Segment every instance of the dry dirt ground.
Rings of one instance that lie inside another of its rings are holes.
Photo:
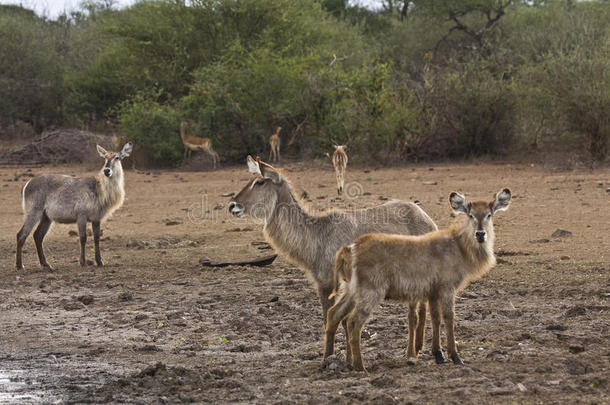
[[[226,193],[239,191],[250,178],[245,166],[210,172],[126,172],[127,201],[103,226],[102,253],[106,266],[81,268],[78,263],[78,238],[70,235],[76,226],[54,225],[45,242],[49,261],[58,269],[52,273],[40,270],[31,236],[26,243],[25,272],[14,269],[15,235],[21,225],[20,187],[35,173],[94,174],[75,166],[0,169],[0,403],[173,403],[183,401],[203,403],[486,403],[534,404],[610,403],[610,209],[610,169],[555,171],[523,164],[481,165],[421,165],[378,170],[348,167],[347,182],[358,182],[364,195],[340,202],[331,201],[335,193],[333,171],[328,165],[313,169],[304,164],[289,164],[283,169],[296,187],[306,189],[316,210],[348,204],[358,207],[373,206],[387,197],[418,201],[442,228],[451,221],[447,195],[453,190],[488,199],[503,186],[512,188],[514,196],[510,209],[495,218],[498,264],[485,278],[469,286],[457,299],[456,333],[465,366],[435,365],[427,344],[416,366],[408,366],[404,353],[407,336],[405,304],[386,302],[367,324],[363,346],[368,375],[348,370],[339,356],[322,366],[322,319],[316,295],[301,271],[281,257],[268,267],[237,266],[222,268],[201,267],[198,260],[205,255],[213,260],[241,260],[269,254],[264,248],[260,224],[228,216]],[[571,236],[551,236],[558,229],[570,230]],[[343,331],[338,332],[338,349],[344,350]],[[93,259],[91,237],[88,244],[88,259]]]

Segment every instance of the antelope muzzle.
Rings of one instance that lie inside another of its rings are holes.
[[[231,201],[228,206],[228,209],[231,214],[235,216],[240,217],[245,214],[244,213],[244,209],[242,205],[233,201]]]

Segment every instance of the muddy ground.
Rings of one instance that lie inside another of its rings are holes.
[[[312,169],[306,164],[289,164],[284,170],[297,189],[306,188],[316,210],[348,204],[358,207],[372,206],[389,197],[418,201],[442,228],[451,221],[447,195],[454,190],[485,199],[505,185],[515,193],[510,209],[496,218],[498,264],[485,278],[469,286],[457,299],[457,337],[465,366],[435,365],[427,346],[415,366],[406,365],[406,307],[397,303],[385,303],[367,325],[363,345],[369,375],[348,370],[338,357],[322,368],[322,320],[316,295],[301,271],[281,257],[268,267],[237,266],[222,268],[201,267],[199,259],[205,256],[213,260],[241,260],[270,254],[263,243],[262,225],[228,216],[226,193],[239,191],[250,177],[245,166],[210,172],[126,172],[127,201],[103,227],[102,253],[106,266],[81,268],[78,263],[78,238],[72,235],[76,226],[54,225],[46,240],[47,258],[58,269],[52,273],[40,270],[32,238],[27,239],[23,271],[14,270],[15,235],[21,224],[20,187],[35,173],[94,174],[74,166],[0,169],[0,403],[173,403],[187,400],[202,403],[558,403],[610,403],[610,208],[610,169],[559,171],[524,164],[480,165],[421,165],[387,169],[348,168],[347,181],[360,184],[352,189],[364,194],[348,200],[331,201],[335,193],[332,169],[325,165]],[[338,348],[344,350],[343,333],[338,332]],[[553,237],[558,228],[572,233]],[[94,258],[89,238],[88,259]]]

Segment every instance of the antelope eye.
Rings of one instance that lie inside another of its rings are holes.
[[[491,217],[491,213],[488,213],[485,218],[486,219],[492,218]]]
[[[476,217],[472,214],[468,214],[470,218],[474,220],[475,218]]]
[[[254,182],[254,186],[259,186],[264,184],[264,181],[261,179],[256,179]]]

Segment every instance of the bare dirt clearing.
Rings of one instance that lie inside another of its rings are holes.
[[[20,188],[34,174],[46,172],[81,174],[78,167],[0,169],[0,342],[0,402],[103,402],[136,403],[192,401],[215,403],[357,403],[609,403],[610,327],[610,170],[554,172],[524,165],[440,165],[371,170],[348,168],[346,183],[358,182],[363,196],[336,202],[333,168],[311,169],[304,164],[291,164],[284,169],[296,189],[305,188],[314,207],[371,206],[388,197],[420,201],[422,207],[442,228],[451,221],[447,196],[452,190],[487,199],[503,186],[509,186],[514,194],[510,209],[495,218],[498,264],[484,279],[471,285],[457,298],[456,334],[465,366],[436,365],[426,346],[417,366],[406,365],[406,305],[386,302],[370,321],[363,344],[369,375],[347,370],[339,359],[322,367],[322,319],[317,298],[302,272],[280,257],[270,266],[201,267],[199,259],[205,256],[216,262],[245,260],[273,253],[264,243],[260,224],[227,215],[228,193],[239,191],[250,177],[245,166],[211,172],[126,172],[127,203],[103,226],[102,253],[106,266],[81,268],[78,263],[78,239],[68,233],[77,226],[55,225],[45,240],[48,261],[58,269],[53,273],[40,271],[32,238],[27,239],[24,255],[25,272],[14,269],[15,236],[21,224]],[[343,334],[339,331],[338,349],[344,349]],[[91,237],[88,243],[88,259],[93,258]]]

